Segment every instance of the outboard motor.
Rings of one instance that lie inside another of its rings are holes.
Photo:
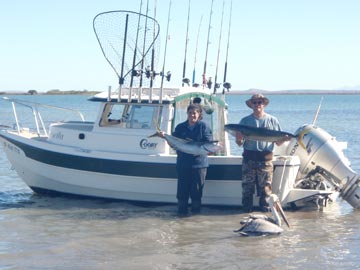
[[[286,150],[287,154],[293,156],[299,156],[301,165],[299,171],[300,176],[306,176],[315,171],[323,170],[325,171],[324,175],[329,182],[340,189],[340,196],[355,208],[360,208],[360,175],[350,168],[350,164],[347,158],[345,157],[339,142],[328,133],[320,128],[313,125],[305,125],[298,129],[295,134],[300,134],[303,136],[297,140],[292,138]]]

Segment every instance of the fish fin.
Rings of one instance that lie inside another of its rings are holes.
[[[229,133],[231,135],[235,137],[236,137],[237,133],[242,133],[239,131],[232,130],[228,129],[225,129],[225,131]]]
[[[299,144],[302,148],[306,150],[306,146],[304,144],[302,140],[303,140],[304,135],[308,133],[310,130],[311,129],[306,129],[302,131],[297,135],[297,140]]]
[[[213,154],[221,150],[222,148],[222,146],[218,145],[213,145],[211,150],[210,147],[206,147],[204,144],[203,147],[207,152],[208,150],[209,154]]]

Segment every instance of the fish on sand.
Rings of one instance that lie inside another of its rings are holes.
[[[282,139],[287,136],[291,138],[296,138],[298,142],[304,149],[306,148],[302,140],[304,136],[309,130],[304,130],[297,134],[293,134],[288,132],[273,130],[268,129],[264,128],[253,127],[239,124],[226,124],[224,127],[226,131],[235,136],[237,132],[241,133],[245,139],[252,140],[271,142],[276,142]]]

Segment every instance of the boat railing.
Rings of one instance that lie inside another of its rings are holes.
[[[14,116],[15,118],[15,124],[14,129],[16,129],[19,135],[23,129],[20,123],[18,114],[17,105],[30,109],[34,118],[35,124],[36,132],[38,136],[48,136],[48,131],[42,116],[38,108],[48,108],[63,111],[65,111],[77,114],[80,118],[83,123],[85,119],[83,115],[80,111],[73,109],[60,107],[52,105],[38,103],[34,102],[11,98],[7,97],[3,97],[3,100],[11,102]]]

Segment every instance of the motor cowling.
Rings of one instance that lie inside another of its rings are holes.
[[[333,176],[330,182],[334,182],[335,185],[340,188],[340,196],[355,208],[360,208],[360,175],[350,168],[350,163],[343,153],[343,148],[339,142],[331,135],[322,129],[313,125],[304,125],[297,130],[295,134],[300,134],[298,139],[291,139],[286,150],[287,154],[293,156],[297,155],[300,159],[300,167],[299,171],[300,177],[304,177],[317,168],[321,168]]]

